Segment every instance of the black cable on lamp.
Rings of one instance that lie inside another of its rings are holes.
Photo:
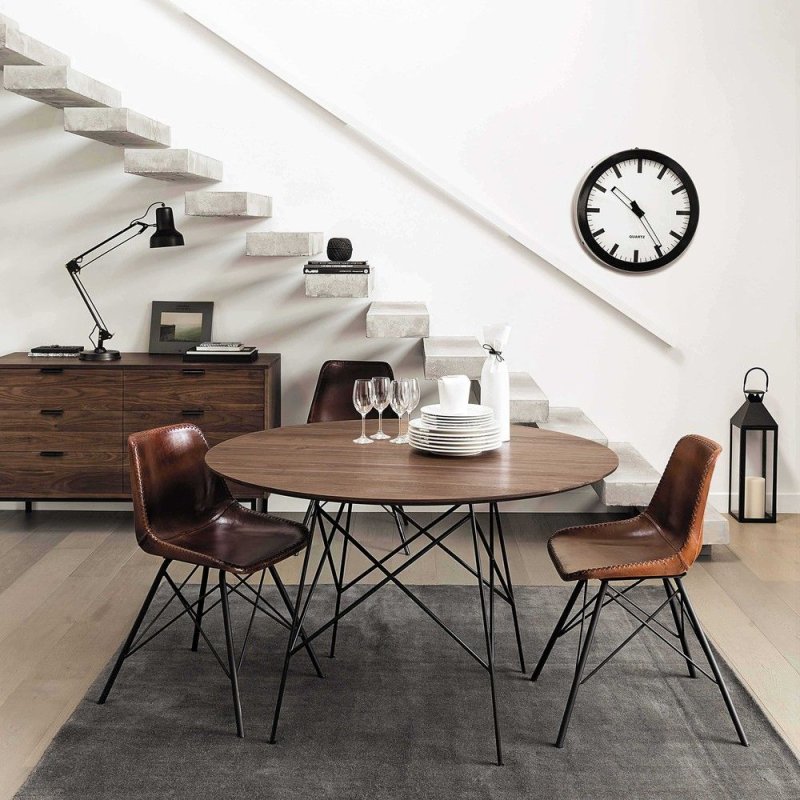
[[[140,217],[133,220],[124,228],[70,261],[65,265],[81,297],[94,320],[95,326],[92,332],[97,331],[97,342],[94,350],[80,353],[80,359],[87,361],[106,361],[117,360],[122,357],[118,351],[105,349],[104,343],[113,337],[113,333],[109,332],[103,319],[80,278],[82,269],[123,244],[140,235],[150,228],[156,229],[150,239],[150,248],[184,246],[184,238],[175,228],[173,210],[162,202],[157,202],[150,205]],[[131,230],[136,231],[130,236],[99,254],[89,261],[84,263],[83,258]],[[156,210],[156,223],[147,223],[143,221],[154,206],[159,206]]]

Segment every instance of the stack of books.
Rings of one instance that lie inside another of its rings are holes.
[[[256,361],[258,357],[258,349],[253,346],[246,346],[239,342],[204,342],[189,350],[183,356],[183,362],[199,362],[212,363],[216,362],[245,363]]]
[[[34,358],[77,358],[85,349],[81,346],[71,346],[50,345],[46,346],[38,346],[33,348],[29,351],[28,356]]]
[[[370,274],[370,267],[368,261],[309,261],[304,267],[304,274]]]

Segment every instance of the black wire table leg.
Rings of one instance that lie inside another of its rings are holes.
[[[479,538],[474,508],[471,504],[469,508],[477,575],[477,583],[480,595],[481,611],[487,655],[487,670],[489,674],[497,760],[498,765],[503,765],[502,746],[497,707],[494,666],[493,639],[493,620],[490,616],[493,612],[493,603],[491,603],[487,614],[487,603],[485,598],[479,544]],[[493,570],[491,560],[492,556],[490,553],[490,580],[492,587],[489,594],[493,594]]]
[[[348,535],[343,536],[342,552],[339,570],[338,581],[336,585],[335,617],[338,617],[340,612],[346,565],[346,559],[348,543]],[[338,631],[338,618],[332,626],[332,632],[329,655],[330,658],[334,658]],[[348,534],[350,533],[351,518],[352,510],[352,504],[348,504],[345,528]]]
[[[557,748],[563,747],[567,731],[584,670],[595,632],[608,585],[608,581],[601,581],[594,608],[584,644],[580,652],[567,705],[562,720],[556,743]]]
[[[499,541],[509,602],[511,609],[517,644],[520,664],[520,671],[525,673],[526,669],[522,641],[517,611],[505,541],[498,504],[494,503],[490,505],[490,524],[493,517],[496,525],[498,540]]]
[[[231,686],[237,730],[237,734],[240,738],[244,738],[244,732],[238,682],[237,666],[230,617],[228,591],[225,570],[219,570],[219,584],[226,644],[229,677]]]
[[[405,555],[411,555],[406,541],[406,532],[405,521],[404,519],[396,507],[392,507],[392,511],[400,538],[403,545],[403,551]]]
[[[697,673],[695,667],[691,659],[691,653],[685,632],[685,625],[680,613],[682,608],[679,601],[674,595],[669,579],[663,578],[663,584],[668,597],[670,597],[670,606],[673,619],[679,638],[683,652],[686,658],[686,662],[688,673],[691,678],[697,678]]]
[[[531,676],[530,681],[537,681],[541,673],[557,640],[562,635],[562,630],[586,581],[578,581],[549,639]]]
[[[150,588],[144,602],[124,644],[119,654],[103,690],[98,700],[98,704],[104,704],[112,688],[123,663],[134,641],[148,610],[171,561],[168,559],[164,559]]]
[[[209,567],[203,567],[200,588],[199,599],[196,611],[196,619],[192,642],[191,650],[197,653],[202,623],[205,597],[206,593],[209,574]]]
[[[742,746],[749,746],[748,741],[711,648],[703,630],[700,625],[685,589],[680,578],[676,577],[675,581],[681,596],[681,601],[685,608],[690,622],[708,662],[713,674]]]
[[[272,726],[269,742],[273,745],[276,741],[276,736],[279,719],[292,651],[302,622],[301,607],[304,586],[311,553],[315,525],[312,523],[311,531],[304,558],[297,590],[296,599],[292,614],[292,623],[287,641],[287,645]],[[314,523],[316,522],[318,502],[314,502]]]

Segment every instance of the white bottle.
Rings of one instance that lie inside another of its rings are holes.
[[[484,326],[484,346],[487,350],[488,355],[481,374],[481,404],[493,408],[495,420],[501,430],[501,441],[510,441],[510,387],[508,367],[502,354],[507,344],[511,329],[509,324],[504,323]]]

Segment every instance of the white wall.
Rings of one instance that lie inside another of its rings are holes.
[[[798,257],[796,7],[792,0],[696,0],[535,3],[513,2],[322,0],[232,0],[204,5],[236,26],[262,51],[512,221],[675,333],[679,345],[671,351],[506,238],[501,238],[361,142],[335,121],[160,1],[64,4],[49,0],[3,0],[2,9],[27,32],[72,55],[75,67],[122,89],[125,104],[173,125],[174,142],[225,160],[223,187],[265,192],[275,198],[273,221],[248,222],[182,218],[182,187],[122,174],[121,151],[62,132],[61,112],[0,91],[0,224],[3,230],[0,350],[9,351],[51,341],[80,342],[91,325],[61,265],[160,199],[173,203],[188,246],[180,251],[151,252],[138,241],[86,270],[84,277],[123,350],[146,349],[151,299],[215,300],[214,338],[239,338],[283,354],[284,422],[303,421],[319,364],[329,357],[388,358],[400,373],[421,372],[421,344],[412,341],[386,342],[364,339],[366,301],[314,300],[303,297],[300,259],[250,259],[242,256],[246,229],[317,230],[354,239],[357,257],[368,258],[377,271],[377,297],[428,300],[434,334],[479,333],[481,324],[507,318],[514,327],[508,362],[533,374],[555,404],[578,405],[614,440],[630,440],[656,465],[662,467],[677,436],[695,430],[727,444],[728,418],[741,402],[741,377],[755,363],[771,373],[769,406],[781,425],[781,509],[800,511],[800,432],[798,428]],[[583,252],[571,225],[572,196],[585,171],[603,156],[635,145],[660,150],[682,162],[698,186],[702,216],[695,240],[681,260],[655,274],[631,275],[606,270]],[[727,462],[714,477],[716,505],[727,490]]]

